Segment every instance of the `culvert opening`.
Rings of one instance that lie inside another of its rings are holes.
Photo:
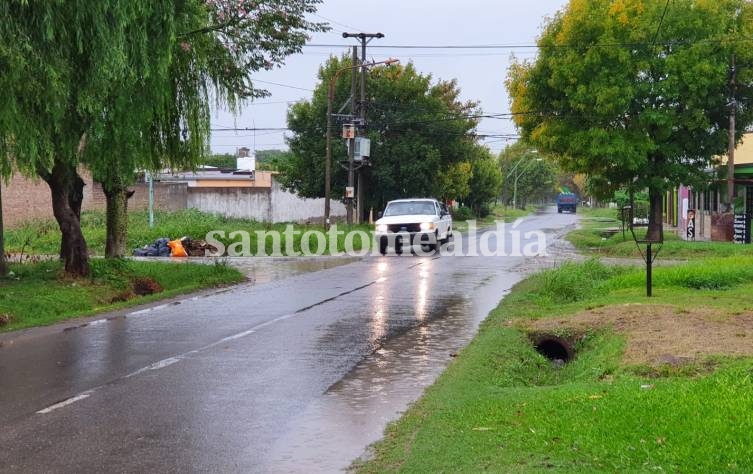
[[[569,342],[559,337],[547,335],[534,337],[533,340],[535,350],[551,361],[555,362],[566,363],[572,360],[575,354],[573,347]]]

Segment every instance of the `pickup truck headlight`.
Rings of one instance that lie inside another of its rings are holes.
[[[420,224],[420,228],[422,231],[433,230],[435,226],[436,225],[432,222],[425,222]]]
[[[380,225],[376,225],[376,231],[382,233],[386,233],[388,230],[388,226],[385,224],[378,224]]]

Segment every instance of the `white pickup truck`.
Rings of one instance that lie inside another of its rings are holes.
[[[446,207],[435,199],[427,198],[420,199],[401,199],[388,202],[384,210],[375,224],[375,239],[382,255],[386,254],[388,246],[393,246],[397,254],[401,254],[404,245],[425,245],[434,251],[438,250],[440,245],[452,236],[452,218]]]

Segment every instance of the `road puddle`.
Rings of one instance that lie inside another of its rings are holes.
[[[431,385],[452,359],[475,335],[478,325],[498,303],[502,295],[521,277],[520,273],[503,271],[492,263],[479,260],[473,265],[470,258],[459,272],[435,283],[426,270],[418,270],[419,280],[406,291],[415,296],[407,300],[394,287],[392,293],[375,287],[371,306],[360,315],[365,321],[373,351],[371,355],[363,359],[343,378],[333,385],[298,417],[285,436],[278,441],[271,453],[271,463],[264,469],[273,472],[333,472],[347,468],[351,461],[364,453],[364,447],[380,439],[385,425],[396,418]],[[333,326],[322,338],[322,345],[332,348],[332,341],[346,331]]]

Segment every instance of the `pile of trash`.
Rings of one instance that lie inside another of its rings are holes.
[[[217,249],[203,240],[194,240],[189,237],[185,236],[179,239],[171,240],[168,238],[159,238],[152,243],[133,250],[133,256],[146,257],[170,257],[205,256],[207,252],[216,253]]]

